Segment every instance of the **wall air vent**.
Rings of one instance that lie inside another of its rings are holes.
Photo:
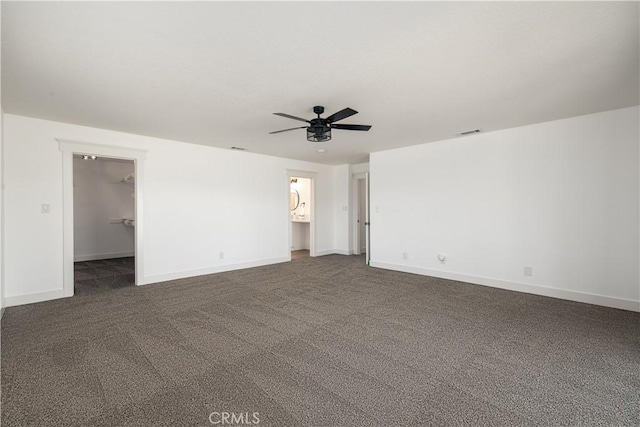
[[[455,134],[459,136],[465,136],[479,133],[482,131],[479,129],[475,129],[473,130],[465,131]]]
[[[230,148],[233,150],[241,151],[245,151],[247,149],[242,147],[236,147],[234,146]]]

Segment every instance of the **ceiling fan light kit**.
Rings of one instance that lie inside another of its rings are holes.
[[[326,142],[331,140],[331,129],[327,127],[321,127],[317,128],[309,127],[307,130],[307,140],[311,142]]]
[[[273,114],[287,118],[309,123],[308,126],[299,127],[270,132],[272,134],[284,132],[292,130],[306,128],[307,132],[307,140],[311,142],[326,142],[332,139],[331,130],[334,129],[367,131],[372,127],[368,125],[334,124],[338,121],[358,113],[350,108],[346,108],[324,119],[319,116],[324,112],[324,106],[316,106],[312,109],[317,116],[316,118],[309,120],[283,113],[273,113]]]

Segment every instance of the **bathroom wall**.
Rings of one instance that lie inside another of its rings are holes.
[[[298,207],[293,213],[294,218],[302,219],[304,214],[304,219],[309,219],[311,215],[311,180],[307,178],[297,178],[297,182],[291,184],[292,189],[296,189],[300,195],[300,202]],[[303,208],[303,202],[305,205]]]
[[[300,221],[310,221],[312,212],[311,187],[311,180],[307,178],[297,178],[297,182],[291,184],[291,188],[297,190],[300,196],[300,202],[298,208],[292,212],[292,219]],[[310,250],[310,224],[307,222],[294,222],[291,223],[291,250]],[[303,208],[303,202],[305,205]]]
[[[291,233],[291,251],[304,250],[310,250],[310,224],[303,222],[292,222],[291,225],[292,228]]]

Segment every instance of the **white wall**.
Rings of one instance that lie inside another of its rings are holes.
[[[221,149],[36,119],[6,114],[5,119],[5,248],[10,248],[5,254],[5,290],[8,305],[49,298],[63,289],[62,252],[62,156],[55,138],[149,150],[145,166],[144,207],[144,284],[168,279],[263,264],[285,261],[289,255],[288,228],[289,224],[287,169],[313,172],[317,174],[315,187],[316,201],[316,248],[318,252],[334,252],[333,166],[324,165]],[[50,203],[50,214],[40,213],[41,203]]]
[[[4,297],[4,218],[3,214],[4,208],[4,176],[3,172],[4,152],[4,112],[1,103],[2,96],[1,89],[2,85],[1,68],[1,54],[0,57],[0,319],[4,313],[5,302]],[[1,44],[1,24],[2,20],[1,17],[2,5],[0,1],[0,46]]]
[[[100,158],[96,160],[84,160],[80,158],[74,158],[74,253],[76,261],[103,259],[127,256],[133,256],[135,239],[133,227],[120,223],[114,225],[113,220],[126,218],[131,219],[135,218],[135,207],[134,190],[133,185],[121,182],[123,178],[134,172],[134,162]]]
[[[640,308],[639,248],[639,108],[633,107],[623,109],[371,154],[372,266],[450,278],[481,284],[635,310]],[[447,254],[446,264],[441,264],[437,258],[438,253]],[[524,266],[533,267],[533,276],[524,276]]]
[[[334,167],[334,194],[335,208],[334,212],[335,234],[335,241],[334,246],[338,253],[347,255],[353,253],[352,247],[351,208],[351,193],[352,195],[350,165],[339,165]]]
[[[350,165],[351,167],[351,173],[354,174],[369,172],[370,167],[370,163],[361,163],[359,164],[354,164]]]

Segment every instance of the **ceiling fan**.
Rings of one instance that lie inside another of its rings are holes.
[[[272,113],[279,116],[309,123],[310,125],[271,132],[269,134],[274,134],[303,128],[307,128],[307,140],[313,142],[325,142],[331,140],[331,129],[367,131],[372,127],[370,125],[336,124],[335,122],[342,120],[358,113],[358,112],[350,108],[346,108],[331,115],[325,118],[319,117],[324,111],[324,106],[316,106],[312,109],[318,117],[310,120],[282,113]]]

